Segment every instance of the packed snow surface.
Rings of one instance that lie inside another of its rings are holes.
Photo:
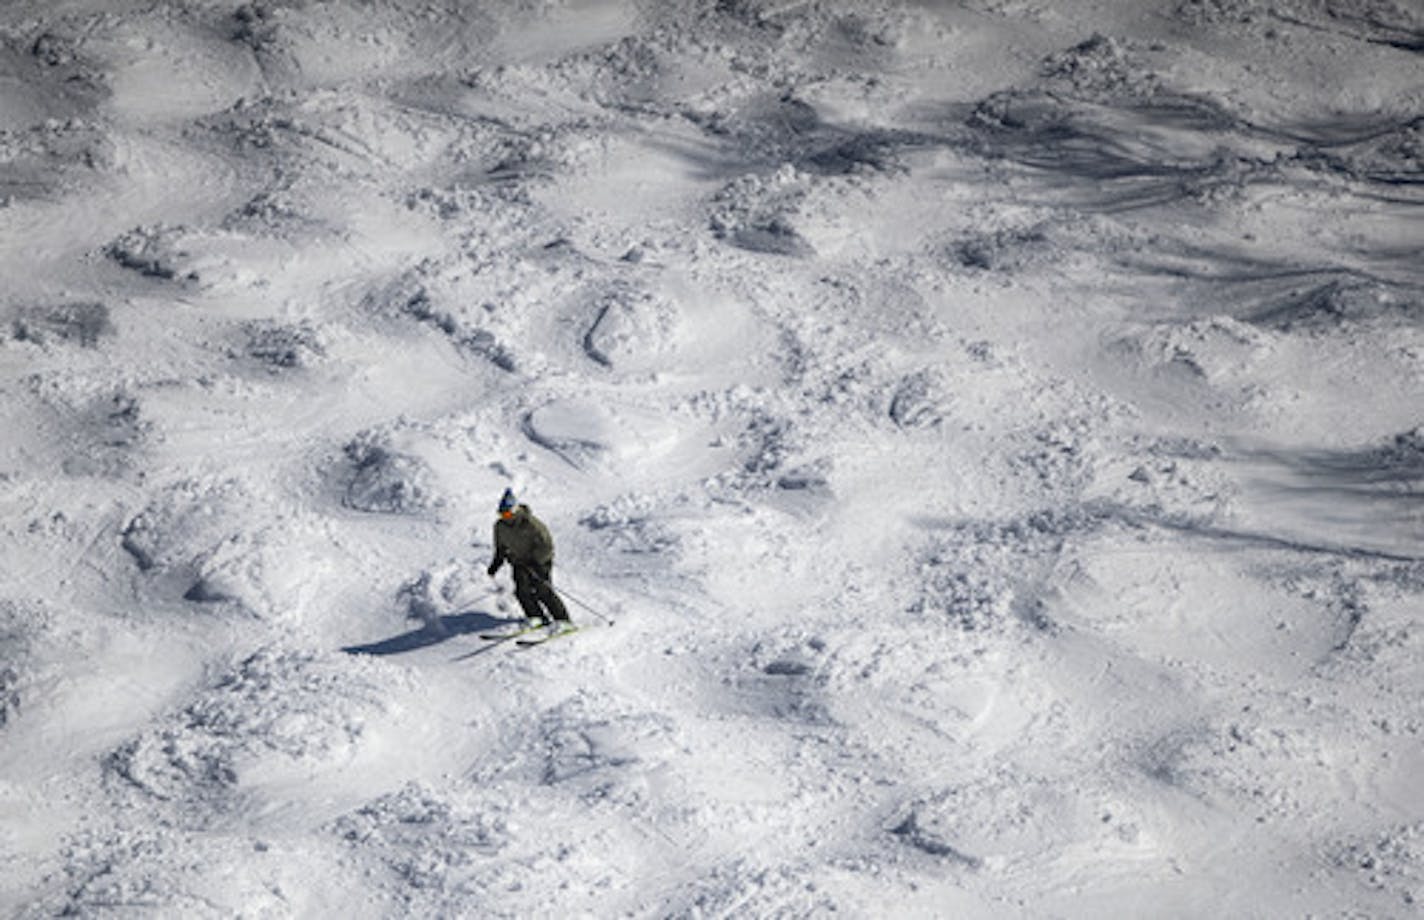
[[[1151,917],[1417,916],[1424,886],[1424,9],[1409,0],[926,1],[798,0],[9,0],[0,10],[0,549],[0,915],[24,917]],[[507,575],[486,577],[495,502],[510,485],[556,536],[556,578],[582,631],[533,649],[477,637],[517,617]]]

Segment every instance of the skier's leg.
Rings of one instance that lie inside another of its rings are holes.
[[[552,618],[557,621],[570,622],[570,617],[566,607],[553,588],[551,580],[552,576],[552,564],[538,567],[535,585],[538,592],[537,597]]]
[[[539,599],[539,582],[533,572],[523,566],[514,566],[513,571],[515,586],[515,596],[523,611],[526,618],[533,620],[547,620],[548,618],[541,609]]]

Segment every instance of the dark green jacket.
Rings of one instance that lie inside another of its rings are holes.
[[[513,518],[509,521],[497,520],[494,525],[494,564],[498,565],[507,560],[515,566],[527,566],[533,564],[544,566],[553,564],[554,544],[550,532],[544,524],[534,516],[528,505],[521,504],[516,507]]]

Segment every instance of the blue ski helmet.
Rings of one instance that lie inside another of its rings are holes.
[[[506,488],[503,493],[498,505],[498,509],[501,513],[514,510],[517,504],[516,497],[511,488]]]

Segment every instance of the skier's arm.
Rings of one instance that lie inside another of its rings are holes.
[[[505,549],[502,545],[499,536],[498,530],[496,527],[493,539],[494,555],[487,569],[489,576],[494,577],[498,572],[506,560],[506,554]]]

